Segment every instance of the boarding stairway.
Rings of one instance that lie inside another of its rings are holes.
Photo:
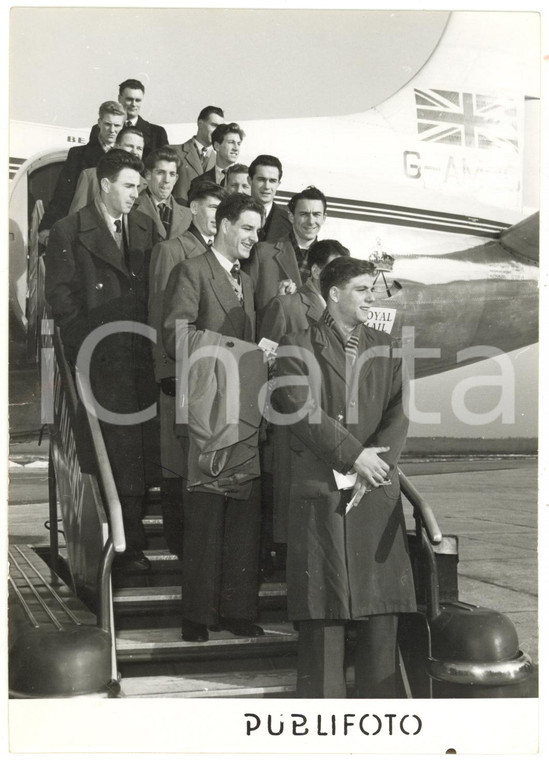
[[[194,644],[180,640],[180,564],[178,558],[167,550],[163,537],[158,488],[149,490],[144,524],[149,544],[145,552],[152,565],[151,572],[114,570],[112,574],[113,634],[116,650],[112,673],[93,658],[93,667],[102,667],[106,688],[97,696],[134,698],[201,697],[259,697],[282,698],[295,696],[297,632],[286,616],[286,587],[281,569],[261,582],[259,593],[259,621],[264,628],[265,636],[254,639],[238,638],[227,632],[211,633],[208,642]],[[37,553],[27,546],[12,546],[10,550],[11,585],[33,611],[33,618],[38,620],[38,630],[46,628],[49,640],[63,632],[77,631],[88,648],[87,633],[97,631],[95,614],[72,591],[67,547],[59,547],[56,561],[46,552]],[[446,537],[439,543],[437,559],[446,599],[457,595],[456,576],[457,557],[455,540]],[[79,690],[78,677],[56,674],[68,694]],[[428,696],[428,679],[406,666],[414,678],[415,692],[423,677],[422,691]],[[350,662],[347,672],[348,687],[353,690],[352,633],[349,643]],[[35,656],[32,661],[34,669],[48,665]],[[418,636],[423,617],[419,614],[413,635]],[[13,688],[11,696],[30,696]],[[108,637],[102,636],[102,647],[108,646]],[[410,532],[410,540],[412,547],[416,537]],[[95,607],[92,600],[87,599],[91,609]],[[409,626],[402,633],[408,636]]]
[[[295,659],[297,633],[285,615],[285,583],[281,580],[262,581],[259,591],[259,621],[266,635],[256,638],[239,638],[227,632],[211,632],[208,642],[196,643],[182,641],[180,635],[180,611],[181,587],[180,564],[177,558],[164,548],[160,507],[157,494],[153,491],[148,498],[148,512],[143,519],[149,547],[145,552],[153,568],[149,573],[115,571],[113,575],[113,594],[118,668],[121,674],[121,695],[128,697],[229,697],[293,696],[295,686]]]
[[[180,638],[180,567],[177,558],[164,548],[158,492],[149,493],[147,513],[144,522],[149,547],[145,552],[152,565],[151,573],[113,573],[113,595],[118,666],[121,676],[121,695],[127,697],[295,697],[297,632],[286,616],[286,586],[282,569],[276,570],[261,582],[259,590],[259,622],[265,630],[265,636],[251,639],[239,638],[227,632],[210,633],[209,642],[197,643],[183,642]],[[457,599],[457,542],[452,538],[435,537],[438,542],[436,555],[445,599]],[[350,662],[347,671],[348,687],[353,687],[352,649],[353,637],[351,632],[349,643]],[[403,666],[403,696],[411,690]],[[415,562],[417,567],[418,591],[420,595],[420,562]],[[416,534],[410,531],[411,546],[418,544]],[[425,680],[422,690],[427,697],[428,684]]]
[[[149,488],[143,518],[148,544],[145,553],[153,565],[150,573],[112,568],[115,554],[126,549],[121,509],[97,418],[92,411],[85,386],[77,388],[63,354],[59,333],[54,333],[43,350],[42,362],[49,365],[52,381],[49,469],[50,549],[40,557],[28,548],[11,547],[13,558],[22,555],[34,570],[22,574],[11,558],[10,585],[10,695],[18,698],[88,695],[131,698],[178,697],[295,697],[297,631],[286,615],[286,588],[283,569],[262,580],[259,591],[259,620],[266,634],[257,638],[239,638],[228,632],[211,632],[207,643],[182,642],[180,635],[180,562],[165,546],[158,488]],[[531,660],[520,652],[512,623],[499,614],[459,602],[457,579],[458,547],[456,537],[442,536],[431,508],[401,472],[401,482],[419,613],[403,616],[399,629],[399,658],[403,697],[464,696],[481,673],[475,696],[510,696],[504,690],[515,683],[520,687],[531,671]],[[353,688],[353,631],[349,628],[347,677],[350,696]],[[473,630],[474,651],[461,643],[468,630]],[[57,525],[63,531],[65,546],[60,546]],[[484,649],[479,653],[476,643],[480,636]],[[450,643],[446,631],[457,631]],[[465,660],[455,657],[456,652],[464,652]]]

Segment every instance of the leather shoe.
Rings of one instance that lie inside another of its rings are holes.
[[[181,630],[181,637],[183,641],[196,642],[204,642],[208,640],[209,637],[207,625],[195,622],[182,617]]]
[[[217,630],[226,630],[240,637],[250,637],[254,638],[264,635],[264,631],[260,626],[249,621],[236,619],[224,618],[220,618],[218,623]],[[212,626],[210,626],[210,630],[212,630]]]
[[[128,549],[122,554],[115,556],[114,563],[113,562],[115,569],[136,570],[143,572],[147,572],[151,570],[151,563],[141,550],[136,550]]]

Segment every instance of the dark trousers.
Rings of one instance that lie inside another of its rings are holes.
[[[179,556],[182,554],[183,538],[183,494],[184,482],[183,478],[171,477],[169,478],[163,477],[161,481],[161,506],[163,522],[163,529],[164,537],[170,552]]]
[[[219,617],[253,621],[257,615],[259,544],[260,532],[260,479],[253,480],[250,497],[245,501],[220,495],[196,492],[186,493],[183,503],[182,608],[182,616],[194,622],[212,625],[218,623]]]
[[[143,550],[146,546],[146,538],[144,528],[142,521],[143,501],[143,496],[129,496],[119,495],[122,511],[122,515],[126,540],[126,549],[131,551],[134,550]]]
[[[175,413],[175,397],[160,390],[159,395],[160,427],[160,459],[162,467],[161,488],[161,503],[164,537],[170,551],[178,556],[182,554],[183,530],[183,503],[185,482],[181,474],[184,472],[187,453],[182,446],[174,431]]]
[[[297,698],[347,698],[344,668],[346,621],[318,620],[308,620],[299,622],[298,666],[297,671]],[[357,637],[355,651],[355,697],[360,698],[398,698],[396,641],[398,618],[396,614],[374,615],[356,622]]]

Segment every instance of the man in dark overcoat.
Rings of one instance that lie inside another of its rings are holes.
[[[152,150],[168,145],[168,137],[164,127],[147,121],[141,117],[140,113],[145,92],[145,88],[142,82],[136,79],[128,79],[119,84],[118,101],[126,112],[126,118],[124,126],[128,127],[132,126],[138,129],[144,136],[144,159]],[[94,125],[90,132],[90,142],[97,136],[97,125]]]
[[[47,207],[39,225],[40,237],[40,243],[47,244],[50,230],[54,223],[69,214],[70,208],[79,178],[82,172],[89,168],[95,168],[102,157],[115,146],[116,137],[124,126],[124,120],[126,113],[123,107],[115,101],[106,101],[100,105],[98,122],[87,144],[75,146],[69,150],[65,161],[61,168],[51,200]]]
[[[97,168],[100,192],[94,202],[56,223],[52,229],[46,253],[46,295],[56,326],[60,327],[63,344],[70,364],[86,375],[85,361],[90,351],[79,351],[85,338],[99,339],[90,356],[89,382],[96,401],[110,413],[128,415],[121,424],[108,415],[99,415],[109,458],[122,507],[127,547],[123,560],[146,570],[151,566],[142,551],[145,541],[141,515],[145,484],[160,476],[153,469],[160,455],[147,424],[132,421],[131,415],[150,408],[153,417],[156,392],[153,373],[151,343],[146,337],[123,331],[115,326],[109,331],[109,325],[120,320],[128,320],[145,329],[147,321],[147,301],[150,252],[157,239],[152,220],[132,207],[137,197],[143,165],[137,157],[123,150],[112,149],[100,161]],[[107,333],[101,340],[96,328],[103,328]]]
[[[321,292],[328,305],[321,319],[306,330],[281,339],[276,374],[288,384],[274,390],[274,407],[283,412],[290,431],[290,470],[274,476],[289,478],[287,586],[289,619],[299,622],[298,672],[297,693],[299,697],[346,697],[343,662],[346,624],[352,621],[356,624],[355,674],[356,696],[366,698],[397,697],[396,640],[398,614],[415,611],[415,596],[399,489],[397,465],[409,424],[402,403],[402,362],[393,352],[389,335],[363,325],[373,299],[374,268],[371,263],[341,256],[325,266],[321,274]]]
[[[282,179],[282,165],[278,157],[266,154],[261,154],[252,161],[249,167],[249,180],[251,196],[263,206],[264,222],[260,231],[259,240],[274,243],[289,233],[291,229],[291,222],[286,209],[273,201]]]
[[[266,338],[279,344],[283,336],[306,329],[320,319],[326,307],[326,303],[320,292],[320,275],[324,267],[331,261],[339,256],[350,256],[350,251],[337,240],[324,239],[313,243],[309,249],[307,257],[307,265],[310,275],[306,282],[295,293],[277,296],[271,300],[259,322],[258,339]],[[268,435],[263,447],[262,471],[263,503],[263,539],[266,544],[277,544],[270,549],[284,558],[286,539],[289,483],[287,478],[277,477],[273,483],[272,471],[282,472],[287,471],[289,460],[289,430],[286,426],[275,425],[268,428]]]

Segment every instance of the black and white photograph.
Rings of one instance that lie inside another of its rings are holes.
[[[542,87],[549,57],[540,7],[420,8],[333,7],[288,3],[272,8],[37,4],[5,10],[6,120],[8,152],[5,365],[7,407],[5,434],[5,658],[6,752],[209,756],[532,755],[541,751],[540,702],[545,680],[540,672],[538,583],[542,594],[547,461],[538,441],[546,396],[539,375],[545,271],[540,268],[540,211],[546,174]]]

